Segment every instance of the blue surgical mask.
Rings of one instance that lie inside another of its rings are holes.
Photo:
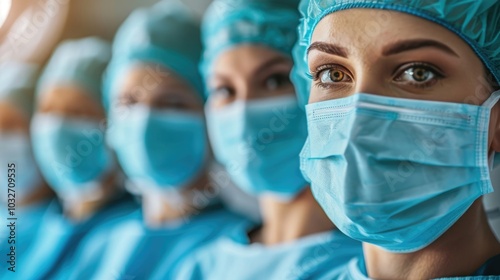
[[[299,154],[307,135],[307,130],[305,114],[299,107],[295,96],[290,96],[277,97],[251,101],[238,101],[219,109],[207,105],[206,110],[209,134],[215,155],[218,161],[224,165],[233,180],[241,188],[250,194],[257,195],[269,194],[283,200],[291,200],[306,187],[307,183],[301,174]]]
[[[157,110],[140,104],[112,112],[109,132],[108,133],[110,144],[116,151],[120,163],[129,178],[141,192],[149,190],[172,190],[184,187],[199,176],[204,166],[207,153],[206,131],[203,114],[191,113],[174,110]]]
[[[0,197],[1,202],[7,203],[9,199],[14,199],[19,202],[24,200],[34,192],[37,188],[41,187],[43,182],[32,154],[31,144],[27,134],[14,132],[0,133],[0,166],[5,170],[0,173],[0,186],[2,186]],[[12,191],[8,191],[9,184],[11,190]]]
[[[101,180],[114,169],[114,162],[111,154],[105,143],[104,128],[100,127],[99,121],[72,117],[66,117],[54,114],[36,114],[32,121],[31,127],[33,151],[42,173],[49,184],[57,193],[60,197],[70,199],[70,198],[85,197],[91,198],[100,194]]]
[[[500,92],[496,92],[481,106],[452,103],[393,98],[364,94],[357,94],[350,97],[306,105],[309,137],[301,154],[301,167],[306,177],[310,180],[314,195],[329,217],[342,232],[355,239],[376,245],[393,252],[413,252],[428,246],[454,224],[479,197],[492,191],[489,172],[488,147],[488,131],[491,107],[499,100]]]

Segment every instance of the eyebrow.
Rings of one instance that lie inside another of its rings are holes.
[[[459,57],[451,48],[444,44],[437,41],[426,39],[416,39],[412,40],[399,41],[395,43],[389,45],[385,47],[382,51],[382,55],[386,56],[398,54],[402,52],[409,51],[417,49],[429,47],[433,47],[441,50],[449,54],[454,56]]]
[[[307,51],[308,55],[312,50],[316,50],[330,54],[342,57],[347,58],[349,53],[347,49],[343,47],[336,45],[328,43],[322,42],[313,42],[309,47]]]

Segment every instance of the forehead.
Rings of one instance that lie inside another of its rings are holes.
[[[350,9],[331,13],[320,21],[314,31],[311,42],[324,42],[337,44],[349,48],[349,50],[355,53],[359,51],[368,52],[381,52],[382,48],[387,44],[403,40],[422,39],[428,39],[443,42],[452,47],[463,48],[469,48],[467,44],[459,37],[455,34],[442,26],[422,18],[401,12],[375,9]]]
[[[266,46],[258,45],[245,44],[230,49],[219,55],[214,64],[214,71],[221,74],[233,74],[241,72],[248,72],[250,73],[255,69],[262,65],[262,64],[275,58],[283,58],[284,55]]]

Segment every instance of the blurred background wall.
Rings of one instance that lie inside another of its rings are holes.
[[[120,25],[133,10],[143,6],[150,6],[159,0],[0,0],[0,62],[11,59],[44,63],[57,43],[64,39],[91,36],[97,36],[111,40]],[[180,0],[187,4],[195,13],[201,16],[211,0]]]

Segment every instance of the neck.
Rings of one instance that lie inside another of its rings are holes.
[[[309,187],[307,188],[293,200],[289,202],[282,202],[273,197],[262,197],[260,201],[263,218],[263,225],[261,230],[255,233],[255,236],[251,238],[253,242],[259,242],[269,246],[292,241],[313,234],[328,231],[335,228],[324,212],[314,198]]]
[[[169,196],[157,193],[148,193],[143,195],[143,208],[144,218],[147,225],[152,228],[159,227],[165,223],[189,217],[196,214],[207,206],[212,196],[211,190],[209,190],[210,186],[206,172],[203,172],[200,176],[177,193],[173,193]]]
[[[114,196],[116,191],[117,191],[115,183],[116,178],[116,174],[114,173],[106,177],[103,181],[100,187],[102,192],[100,196],[96,199],[82,199],[74,201],[67,201],[63,199],[63,208],[66,216],[75,221],[82,221],[86,219],[91,216],[98,211],[108,203]]]
[[[500,244],[495,238],[489,226],[482,204],[482,200],[478,199],[456,223],[446,232],[429,246],[417,252],[402,254],[388,252],[376,246],[367,243],[363,245],[367,271],[370,278],[379,279],[424,279],[459,276],[470,276],[490,258],[500,253]]]

